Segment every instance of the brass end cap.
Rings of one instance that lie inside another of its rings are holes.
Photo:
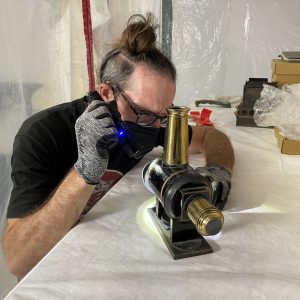
[[[209,202],[205,199],[196,199],[187,205],[187,214],[195,226],[199,234],[208,236],[210,235],[214,235],[220,232],[223,226],[224,221],[224,217],[222,213],[215,207]]]

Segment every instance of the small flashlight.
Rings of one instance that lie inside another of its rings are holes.
[[[118,130],[118,135],[119,137],[123,137],[125,135],[125,131],[121,131],[123,130],[119,131]]]

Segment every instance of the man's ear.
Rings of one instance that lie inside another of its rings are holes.
[[[101,83],[99,86],[98,91],[100,95],[105,102],[109,102],[113,100],[114,100],[114,94],[111,86],[105,83]]]

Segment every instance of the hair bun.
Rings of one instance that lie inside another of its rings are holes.
[[[136,14],[131,16],[128,21],[126,29],[123,32],[121,39],[117,42],[115,46],[117,48],[137,53],[147,52],[152,50],[157,49],[156,42],[156,35],[155,31],[158,27],[158,25],[154,23],[154,17],[152,13],[147,13],[146,17],[140,14]]]

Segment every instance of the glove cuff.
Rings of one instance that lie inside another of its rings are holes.
[[[210,163],[209,163],[205,166],[210,170],[219,170],[227,174],[231,180],[232,175],[232,171],[222,166],[216,164]]]
[[[81,167],[79,165],[78,161],[77,161],[74,166],[75,169],[79,176],[84,179],[85,182],[90,185],[96,185],[99,183],[99,179],[98,181],[92,181],[81,172]]]

